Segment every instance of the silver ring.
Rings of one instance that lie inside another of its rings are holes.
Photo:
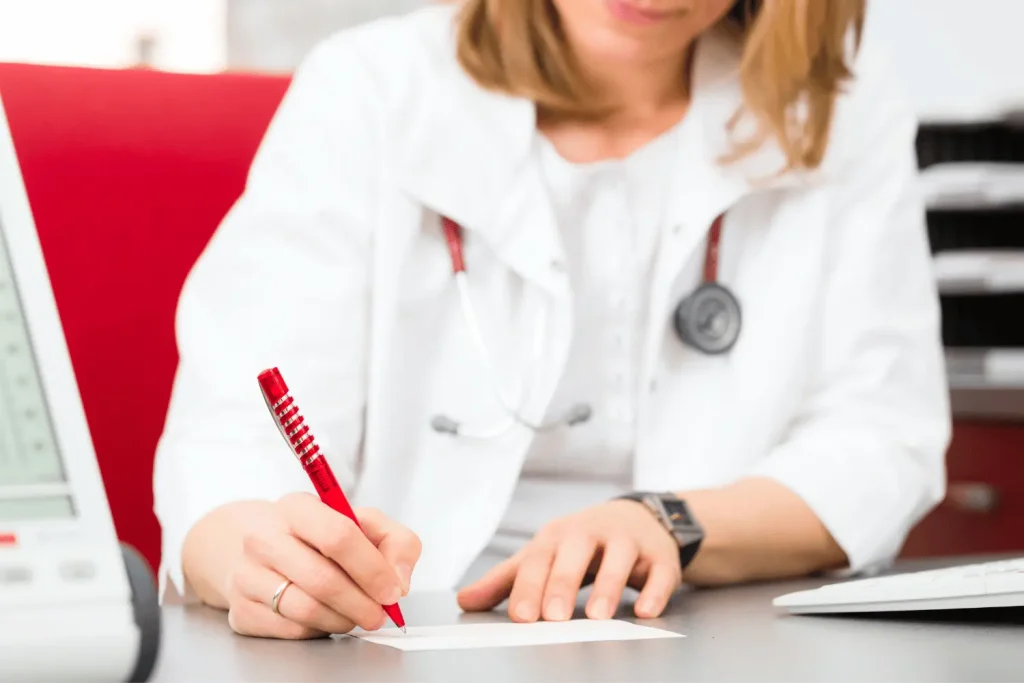
[[[274,613],[280,615],[279,606],[282,596],[285,591],[293,582],[289,580],[285,580],[279,585],[274,594],[271,603],[271,608]]]

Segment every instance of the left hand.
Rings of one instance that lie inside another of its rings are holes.
[[[509,616],[518,622],[571,620],[580,588],[592,581],[594,585],[585,609],[588,619],[607,619],[614,616],[626,585],[641,591],[633,609],[638,618],[655,618],[662,613],[672,595],[682,584],[678,544],[652,513],[640,503],[627,500],[616,500],[599,505],[548,524],[518,553],[494,568],[478,581],[459,592],[458,603],[465,611],[487,611],[509,598]]]

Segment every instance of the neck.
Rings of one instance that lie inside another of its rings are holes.
[[[638,62],[609,62],[598,59],[591,59],[582,54],[577,56],[585,77],[591,82],[615,113],[614,118],[627,120],[646,118],[688,106],[690,96],[690,71],[693,49],[687,48],[682,55],[677,53]]]

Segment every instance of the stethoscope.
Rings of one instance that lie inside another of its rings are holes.
[[[709,230],[701,284],[678,304],[673,315],[673,327],[679,339],[688,346],[706,355],[721,355],[731,350],[739,338],[742,325],[741,309],[738,299],[727,287],[718,282],[718,261],[724,215],[719,215]],[[444,415],[438,415],[431,422],[433,429],[439,433],[485,439],[499,436],[518,424],[536,432],[547,432],[563,427],[570,427],[587,422],[592,417],[593,409],[587,404],[575,404],[557,419],[538,423],[525,418],[504,391],[504,386],[482,335],[470,294],[463,251],[462,227],[450,219],[442,216],[441,224],[449,253],[463,317],[471,337],[483,359],[497,398],[506,413],[506,420],[487,428],[473,428]],[[532,364],[538,360],[545,339],[546,317],[541,315],[533,337]]]

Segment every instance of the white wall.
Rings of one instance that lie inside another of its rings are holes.
[[[870,0],[869,28],[885,41],[894,57],[894,67],[903,79],[923,119],[987,119],[998,116],[1008,109],[1024,109],[1024,0]]]
[[[114,67],[133,65],[137,59],[137,42],[141,34],[150,33],[156,38],[154,66],[171,70],[210,72],[224,67],[226,54],[225,0],[0,0],[0,61],[10,61]]]
[[[432,0],[228,0],[228,60],[231,67],[271,70],[292,70],[314,45],[337,30],[383,16],[403,13],[425,5]]]
[[[226,64],[227,49],[226,40],[226,0],[149,0],[153,7],[150,20],[160,38],[156,55],[156,66],[180,71],[211,71],[223,69]]]
[[[1024,0],[869,0],[869,31],[889,45],[894,58],[893,67],[902,77],[920,115],[926,119],[982,119],[1000,115],[1002,110],[1024,106]],[[431,0],[229,0],[228,45],[229,63],[241,67],[279,69],[292,69],[315,42],[337,29],[381,15],[403,12],[422,5]]]
[[[156,39],[154,65],[163,69],[205,72],[224,68],[291,69],[317,40],[339,28],[383,15],[407,11],[432,0],[0,0],[0,60],[116,67],[135,64],[139,34],[152,33]],[[988,118],[1010,108],[1024,108],[1024,0],[870,0],[869,29],[887,43],[895,57],[893,68],[901,74],[923,118]]]

